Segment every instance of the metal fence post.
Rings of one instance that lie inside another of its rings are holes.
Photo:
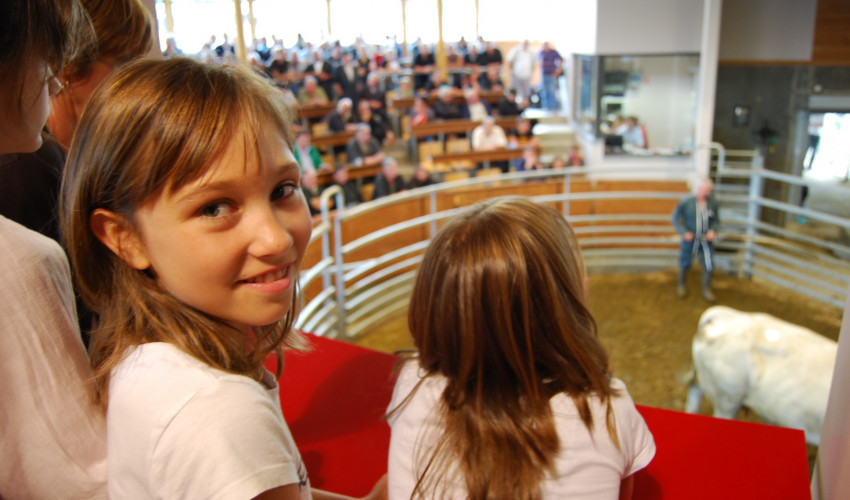
[[[347,338],[346,317],[345,307],[346,303],[345,296],[345,289],[343,269],[343,261],[341,223],[345,210],[344,197],[341,189],[336,195],[336,200],[337,214],[334,218],[334,243],[336,278],[337,328],[337,338]]]
[[[762,169],[758,168],[754,168],[751,172],[749,191],[747,206],[747,220],[745,249],[743,273],[746,278],[751,278],[754,265],[756,245],[755,239],[757,235],[757,231],[756,227],[760,220],[761,214],[761,207],[760,200],[762,196],[763,184]]]

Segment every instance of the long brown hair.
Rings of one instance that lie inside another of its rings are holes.
[[[30,105],[21,101],[27,71],[36,58],[41,58],[55,72],[59,72],[67,62],[76,56],[82,47],[88,46],[94,37],[89,17],[77,0],[4,0],[0,5],[0,74],[10,90],[9,101],[0,104],[14,110],[13,118],[21,119],[24,107]]]
[[[62,187],[61,216],[63,236],[83,299],[99,316],[98,325],[92,333],[91,363],[95,373],[95,398],[105,408],[110,374],[130,347],[149,342],[169,342],[214,367],[256,378],[268,354],[281,346],[292,330],[298,293],[294,293],[289,314],[277,324],[255,327],[253,348],[246,350],[246,336],[214,317],[185,305],[160,286],[150,272],[135,270],[103,244],[90,229],[90,217],[97,208],[120,214],[131,228],[136,207],[164,190],[175,190],[203,174],[240,134],[246,145],[255,145],[262,128],[273,127],[292,148],[292,116],[281,92],[248,70],[234,67],[205,65],[183,57],[164,61],[143,60],[132,63],[109,77],[92,97],[83,114],[71,147]]]
[[[608,433],[618,443],[609,401],[612,394],[607,354],[598,339],[595,322],[586,304],[584,264],[575,234],[566,219],[554,209],[518,196],[481,202],[447,223],[434,238],[425,254],[415,282],[409,310],[409,326],[418,350],[418,360],[429,376],[442,375],[447,381],[439,410],[444,432],[433,447],[418,457],[415,496],[440,496],[453,477],[464,485],[470,499],[500,498],[521,499],[539,498],[539,485],[554,468],[554,461],[561,448],[549,402],[552,397],[563,392],[574,400],[584,425],[592,431],[593,418],[587,398],[597,396],[607,407]]]
[[[144,56],[150,51],[153,39],[151,14],[140,0],[79,0],[89,15],[96,37],[79,52],[69,63],[65,73],[66,77],[82,77],[88,72],[92,63],[100,59],[114,66],[118,66],[137,58]]]

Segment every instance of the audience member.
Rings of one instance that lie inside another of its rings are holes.
[[[62,91],[51,98],[51,111],[46,125],[51,133],[66,150],[70,146],[73,135],[83,110],[91,94],[103,79],[124,63],[148,54],[152,43],[152,19],[148,10],[140,0],[126,0],[106,2],[102,0],[81,0],[89,15],[98,41],[69,63],[58,76],[63,83]]]
[[[4,289],[0,297],[0,381],[0,430],[0,498],[79,498],[106,499],[106,432],[104,419],[89,397],[89,384],[92,374],[78,328],[70,271],[64,252],[56,242],[0,215],[0,276]],[[50,96],[59,92],[62,87],[54,72],[61,74],[64,65],[75,56],[79,48],[94,42],[90,22],[81,4],[73,0],[4,0],[0,7],[0,165],[13,153],[32,153],[42,146],[42,129],[48,114]]]
[[[491,116],[492,110],[489,103],[481,100],[479,93],[476,89],[470,88],[465,91],[465,103],[463,107],[462,117],[477,121],[482,121],[486,117]]]
[[[455,101],[455,95],[453,89],[446,85],[445,85],[438,90],[438,100],[435,101],[432,108],[436,119],[456,119],[463,118],[464,114],[460,107]]]
[[[553,48],[549,42],[544,42],[543,46],[539,54],[542,79],[542,86],[540,94],[542,109],[557,111],[560,108],[557,95],[558,79],[562,72],[562,58],[558,51]]]
[[[352,54],[348,51],[343,52],[340,65],[335,68],[333,75],[335,95],[337,99],[346,97],[354,101],[358,98],[357,78],[355,65],[352,60]]]
[[[504,84],[499,74],[499,65],[489,65],[484,72],[479,78],[479,86],[482,91],[491,92],[502,92],[504,89]]]
[[[275,82],[278,87],[289,87],[291,83],[290,79],[292,66],[288,59],[288,55],[286,49],[282,47],[275,47],[272,53],[274,57],[269,64],[268,68]]]
[[[646,143],[643,131],[643,129],[639,126],[637,117],[630,116],[625,119],[625,123],[618,126],[615,133],[623,138],[623,144],[638,148],[646,148]]]
[[[507,139],[503,129],[495,124],[494,118],[488,116],[483,119],[482,123],[475,128],[472,133],[472,149],[475,151],[484,151],[507,147]]]
[[[307,204],[309,208],[311,215],[315,216],[321,213],[321,198],[320,200],[321,191],[318,184],[318,173],[314,170],[307,170],[302,172],[301,183],[301,188]],[[329,205],[329,209],[333,209],[335,201],[332,196],[328,201]]]
[[[369,106],[373,112],[379,114],[384,120],[388,120],[386,108],[386,92],[380,88],[380,75],[376,72],[371,72],[367,77],[365,86],[362,90],[359,96],[359,100],[368,102]]]
[[[430,76],[433,72],[436,66],[435,58],[427,44],[422,44],[419,53],[415,56],[413,61],[414,85],[414,92],[417,92],[425,87]]]
[[[166,38],[166,47],[162,54],[164,58],[174,57],[182,55],[183,51],[177,47],[176,41],[173,36]]]
[[[308,75],[304,77],[303,85],[297,94],[299,104],[305,107],[325,105],[329,103],[328,95],[324,89],[318,85],[318,81],[316,77],[312,75]]]
[[[524,102],[528,102],[531,94],[531,83],[536,67],[536,57],[534,53],[530,48],[530,44],[528,40],[524,40],[523,42],[512,49],[508,56],[508,60],[511,70],[511,86],[517,90],[518,97]]]
[[[295,442],[280,411],[278,378],[263,368],[267,358],[299,335],[293,329],[300,299],[296,281],[312,229],[308,211],[298,191],[300,174],[291,152],[291,113],[275,87],[244,68],[201,64],[185,57],[168,60],[142,60],[127,66],[103,83],[87,107],[70,151],[63,187],[62,226],[80,288],[100,315],[92,351],[94,397],[107,418],[108,487],[111,498],[210,498],[224,494],[238,498],[340,498],[313,490]],[[132,129],[132,134],[102,133]]]
[[[387,416],[391,429],[388,478],[390,498],[611,498],[630,498],[635,472],[647,466],[655,454],[655,441],[621,380],[612,377],[608,356],[599,338],[589,306],[585,266],[575,233],[563,215],[554,208],[521,197],[491,199],[469,208],[443,226],[427,248],[413,286],[408,317],[417,353],[402,365]]]
[[[569,165],[576,167],[583,166],[585,163],[580,149],[578,145],[573,145],[570,150],[569,159]]]
[[[498,74],[499,68],[503,61],[502,55],[500,49],[494,44],[489,41],[485,43],[485,49],[479,59],[479,65],[486,66],[489,68],[495,66],[497,75]]]
[[[412,178],[409,184],[411,189],[416,188],[423,187],[431,185],[435,183],[430,172],[426,169],[420,165],[415,168]]]
[[[533,122],[529,119],[521,116],[517,116],[515,128],[511,129],[509,135],[509,141],[510,147],[515,148],[524,147],[527,145],[531,145],[538,146],[538,140],[533,133]]]
[[[363,123],[356,124],[354,137],[347,143],[346,150],[348,158],[348,162],[354,165],[373,164],[379,163],[384,161],[385,155],[378,141],[372,135],[370,125]]]
[[[318,50],[314,50],[312,56],[312,61],[304,68],[304,75],[311,75],[315,77],[319,86],[323,89],[326,97],[333,96],[333,67],[330,63],[323,60],[321,54]]]
[[[358,123],[364,123],[370,126],[372,136],[377,139],[381,146],[394,144],[395,136],[389,125],[380,114],[374,113],[368,101],[363,100],[358,103],[358,111],[357,115]]]
[[[346,207],[351,207],[355,206],[363,201],[361,192],[354,180],[350,179],[348,167],[344,164],[338,163],[332,176],[333,181],[333,185],[339,186],[343,192],[344,203]]]
[[[518,172],[534,170],[543,170],[545,167],[540,160],[537,147],[528,144],[523,150],[523,156],[516,161],[515,168]]]
[[[411,126],[414,126],[423,124],[434,119],[435,115],[432,109],[428,105],[426,100],[421,97],[416,97],[411,108],[409,113]]]
[[[403,180],[399,174],[397,162],[394,158],[387,156],[384,161],[382,167],[382,171],[375,178],[374,183],[375,187],[373,199],[377,199],[406,190],[407,188]]]
[[[517,102],[517,92],[515,89],[511,89],[503,95],[498,104],[497,111],[500,116],[516,116],[520,115],[521,111],[519,104]]]
[[[302,173],[310,171],[317,171],[322,172],[331,170],[331,166],[323,161],[317,148],[311,144],[311,134],[306,130],[302,130],[297,132],[293,149],[294,156],[301,169]]]
[[[334,110],[327,116],[328,129],[332,132],[337,133],[345,131],[354,131],[356,127],[356,117],[352,111],[352,100],[346,96],[338,100]]]

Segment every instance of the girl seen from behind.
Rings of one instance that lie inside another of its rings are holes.
[[[608,499],[630,497],[633,473],[649,464],[655,453],[654,440],[621,381],[611,376],[607,355],[597,336],[596,325],[587,305],[585,269],[578,243],[569,223],[555,209],[524,198],[499,198],[475,205],[446,224],[431,242],[416,279],[409,309],[409,326],[419,354],[403,365],[389,409],[392,432],[389,459],[389,498],[521,499],[556,498]]]
[[[307,473],[280,410],[277,381],[263,366],[267,356],[294,341],[292,327],[296,312],[298,271],[311,233],[311,220],[300,189],[300,170],[292,154],[291,118],[282,93],[247,70],[223,66],[209,66],[179,58],[164,61],[138,61],[116,72],[96,91],[82,116],[72,144],[63,184],[62,224],[68,250],[84,299],[101,317],[92,337],[91,357],[96,400],[106,412],[109,498],[277,498],[294,499],[342,497],[311,491]]]

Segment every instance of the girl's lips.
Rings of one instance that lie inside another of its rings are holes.
[[[276,269],[271,271],[245,280],[242,280],[239,282],[251,284],[258,283],[260,284],[265,283],[270,283],[281,279],[287,276],[289,268],[288,265]]]
[[[240,281],[236,284],[249,287],[254,290],[266,293],[280,293],[290,288],[292,281],[290,276],[291,263],[259,275]]]

